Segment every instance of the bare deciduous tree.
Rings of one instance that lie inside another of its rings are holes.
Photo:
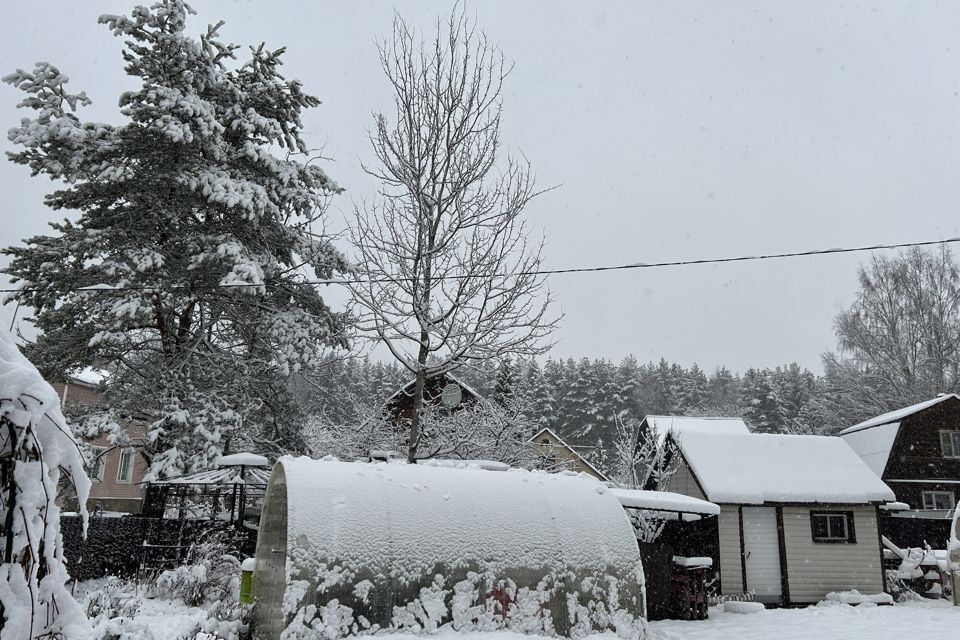
[[[926,251],[916,248],[893,258],[875,256],[869,266],[860,268],[858,296],[852,307],[836,316],[835,326],[841,353],[855,363],[859,370],[875,378],[887,401],[888,409],[930,398],[941,392],[949,393],[957,391],[960,383],[960,274],[949,248],[943,247],[935,251]]]
[[[375,204],[357,207],[351,233],[362,275],[352,286],[353,309],[359,329],[379,339],[416,378],[407,447],[408,461],[415,461],[419,447],[423,390],[426,379],[469,365],[508,354],[532,355],[544,352],[547,338],[559,319],[549,315],[551,298],[541,271],[542,242],[532,242],[522,215],[526,205],[537,195],[529,162],[500,161],[502,85],[509,71],[499,50],[460,11],[438,24],[430,42],[422,41],[400,17],[395,18],[392,37],[380,45],[380,63],[394,90],[394,115],[377,114],[371,140],[378,164],[364,168],[382,184]]]

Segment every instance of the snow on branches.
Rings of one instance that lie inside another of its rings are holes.
[[[64,585],[68,578],[59,526],[60,512],[55,500],[62,470],[74,487],[82,515],[86,519],[85,505],[90,487],[81,454],[62,414],[57,394],[18,349],[9,334],[0,333],[0,464],[4,485],[0,491],[0,504],[4,518],[0,530],[4,544],[0,569],[0,635],[6,640],[31,640],[40,636],[61,634],[66,637],[85,637],[85,615]]]
[[[25,246],[5,249],[12,259],[6,271],[23,288],[11,298],[36,310],[35,321],[42,333],[28,354],[44,374],[60,375],[91,364],[112,373],[105,389],[116,411],[143,416],[150,421],[155,474],[178,473],[206,465],[229,445],[245,439],[261,450],[296,451],[301,415],[284,390],[289,374],[317,365],[331,350],[344,346],[344,316],[330,309],[307,279],[327,278],[352,268],[322,230],[328,200],[341,190],[314,161],[302,134],[302,112],[320,102],[280,72],[283,50],[252,46],[244,60],[238,46],[220,41],[218,23],[194,38],[185,33],[191,9],[183,0],[163,0],[149,7],[136,7],[129,16],[103,15],[99,21],[125,42],[125,69],[140,85],[118,98],[124,122],[113,125],[82,122],[73,111],[89,103],[87,95],[66,92],[67,77],[47,62],[3,79],[27,95],[19,105],[34,112],[8,135],[19,149],[10,160],[68,185],[46,196],[48,206],[77,214],[52,225],[53,233],[28,239]]]

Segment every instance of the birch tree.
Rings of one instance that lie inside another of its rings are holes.
[[[459,11],[437,22],[433,35],[425,41],[400,17],[395,17],[392,36],[379,45],[380,63],[394,93],[392,113],[376,113],[370,138],[376,162],[364,169],[381,184],[375,202],[356,207],[351,234],[363,275],[352,284],[352,301],[358,329],[379,340],[415,377],[412,417],[407,440],[407,458],[412,463],[418,456],[425,381],[435,376],[509,354],[530,356],[543,352],[557,318],[550,315],[551,298],[541,269],[542,242],[533,241],[522,212],[537,192],[529,162],[503,157],[501,135],[501,92],[509,70],[500,51]]]

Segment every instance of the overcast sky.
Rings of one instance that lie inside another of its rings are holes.
[[[530,220],[547,239],[546,262],[555,267],[662,261],[947,238],[960,235],[960,141],[960,2],[855,4],[786,2],[528,2],[486,0],[469,5],[481,25],[516,65],[504,95],[504,142],[533,161],[541,186],[560,186],[529,205]],[[620,358],[625,355],[739,369],[795,361],[819,371],[821,353],[833,346],[832,317],[852,301],[860,255],[550,277],[565,316],[555,355]],[[388,2],[197,0],[191,32],[224,18],[223,39],[288,47],[285,69],[324,103],[306,117],[307,141],[333,158],[326,170],[347,189],[331,213],[338,220],[375,187],[358,166],[372,157],[366,135],[372,111],[386,106],[391,96],[376,59],[375,40],[388,35],[395,6]],[[130,1],[7,0],[0,29],[0,73],[46,59],[70,76],[72,91],[85,90],[94,101],[82,118],[119,123],[116,104],[120,91],[132,86],[122,71],[121,42],[95,21],[100,13],[129,13]],[[53,215],[40,201],[52,184],[7,161],[0,164],[0,244],[9,245],[43,230]],[[409,22],[428,28],[450,2],[406,2],[396,5]],[[17,122],[19,93],[5,84],[0,87],[0,129]],[[5,331],[13,308],[8,304],[0,313]]]

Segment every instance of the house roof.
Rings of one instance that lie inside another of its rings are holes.
[[[936,405],[951,399],[960,400],[960,397],[954,394],[945,394],[929,400],[883,414],[867,420],[845,429],[841,431],[839,435],[844,436],[857,431],[895,422],[899,422],[912,415],[918,413]]]
[[[441,378],[445,378],[450,382],[456,384],[469,394],[478,399],[484,398],[478,392],[469,385],[457,377],[450,373],[443,373],[434,377]],[[403,393],[409,389],[411,393],[417,381],[414,379],[401,387],[388,398],[385,400],[384,405],[388,404]]]
[[[873,472],[882,477],[889,459],[892,448],[900,427],[900,422],[892,422],[876,426],[842,433],[841,438],[854,450]]]
[[[678,444],[683,455],[710,501],[717,503],[749,504],[780,503],[860,504],[891,501],[895,499],[893,492],[841,438],[822,436],[727,433],[698,430],[685,432]]]
[[[682,439],[682,434],[691,431],[699,431],[748,434],[749,429],[741,418],[729,417],[698,417],[682,416],[648,415],[643,419],[656,436],[659,444],[665,440],[667,434],[672,434],[676,440]]]
[[[556,440],[558,445],[563,447],[578,458],[583,464],[594,472],[602,479],[607,480],[607,476],[593,465],[570,445],[551,429],[546,426],[528,439],[528,443],[535,443],[536,439],[545,433],[549,434],[552,438]]]

